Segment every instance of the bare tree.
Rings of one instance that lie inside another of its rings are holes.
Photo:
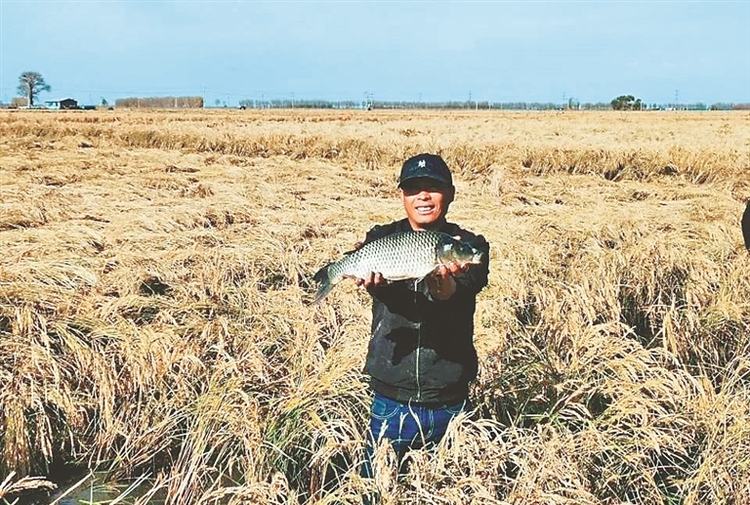
[[[45,91],[49,92],[51,88],[46,83],[39,72],[26,71],[20,75],[19,80],[18,92],[27,98],[27,104],[30,108],[34,104],[34,100],[40,92]]]

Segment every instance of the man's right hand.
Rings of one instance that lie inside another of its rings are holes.
[[[370,272],[362,278],[351,276],[354,280],[357,286],[366,288],[366,289],[372,286],[378,286],[384,283],[389,282],[378,272]],[[354,251],[360,249],[366,242],[360,241],[354,244]]]
[[[358,286],[366,288],[373,286],[375,287],[388,282],[382,275],[380,272],[370,272],[363,278],[354,277],[355,282]]]

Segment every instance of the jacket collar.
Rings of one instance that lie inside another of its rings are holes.
[[[445,221],[441,227],[436,230],[453,235],[456,234],[457,225],[456,224]],[[405,218],[397,222],[396,230],[400,232],[405,231],[411,231],[412,229],[407,218]]]

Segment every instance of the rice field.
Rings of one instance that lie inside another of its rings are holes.
[[[0,111],[0,503],[97,502],[192,504],[297,504],[360,503],[363,493],[375,490],[389,504],[741,504],[750,502],[750,254],[743,248],[739,220],[750,193],[750,112],[251,111],[114,111]],[[321,305],[311,305],[313,272],[360,241],[372,225],[403,217],[395,183],[402,160],[420,152],[441,153],[453,170],[458,192],[448,218],[486,237],[491,244],[490,283],[479,297],[475,324],[481,372],[471,391],[475,412],[458,420],[435,452],[414,451],[408,475],[398,477],[387,446],[376,452],[377,479],[359,478],[370,393],[363,370],[370,320],[368,295],[350,283],[340,284]]]

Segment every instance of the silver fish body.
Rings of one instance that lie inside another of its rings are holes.
[[[408,231],[387,235],[371,242],[320,269],[314,276],[318,286],[315,302],[322,300],[336,284],[346,277],[364,278],[372,272],[380,272],[385,279],[393,281],[409,279],[421,279],[429,274],[442,264],[453,262],[460,264],[479,264],[482,260],[482,253],[467,243],[459,240],[445,233],[433,231]]]

